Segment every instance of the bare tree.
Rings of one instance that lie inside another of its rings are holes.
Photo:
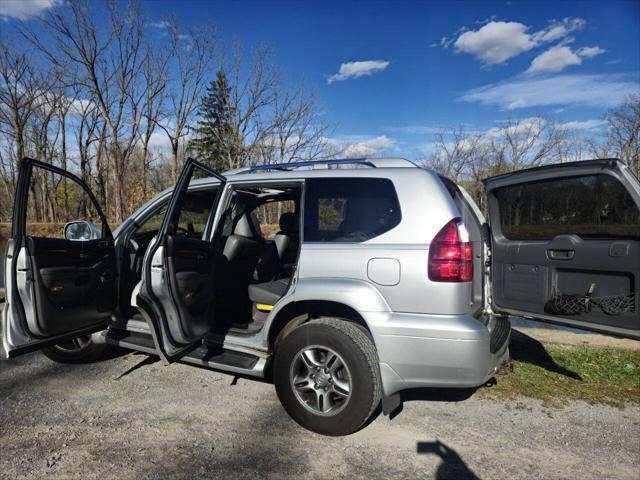
[[[278,87],[280,83],[280,76],[270,61],[270,50],[263,46],[256,51],[251,59],[250,65],[246,67],[247,74],[243,76],[243,65],[239,48],[235,48],[228,74],[231,84],[231,109],[235,116],[235,123],[236,133],[229,137],[239,143],[227,149],[235,157],[228,159],[229,168],[236,168],[244,165],[256,163],[260,157],[262,147],[273,132],[272,109]]]
[[[567,135],[566,129],[560,128],[554,123],[542,118],[536,117],[522,120],[507,120],[503,125],[485,132],[485,137],[491,146],[491,153],[493,160],[490,173],[495,174],[507,172],[561,160],[560,152]]]
[[[170,79],[167,90],[167,100],[162,121],[155,122],[166,134],[170,143],[172,158],[172,177],[176,181],[180,170],[179,154],[183,139],[187,135],[189,125],[197,109],[199,99],[203,92],[207,76],[211,73],[214,56],[214,49],[211,32],[204,28],[194,29],[187,34],[180,32],[177,18],[173,17],[169,22],[170,58],[170,71],[175,73],[175,78]]]
[[[329,134],[330,128],[328,124],[321,121],[315,92],[307,92],[303,85],[296,90],[276,91],[273,97],[273,111],[272,124],[268,129],[271,133],[263,136],[264,140],[260,150],[260,160],[264,163],[271,163],[290,162],[298,160],[313,160],[327,156],[329,147],[326,139]]]
[[[12,44],[1,40],[0,45],[0,133],[10,138],[15,146],[15,154],[16,164],[27,155],[26,136],[29,121],[31,117],[41,106],[45,100],[44,96],[51,85],[51,81],[34,65],[32,57]],[[14,185],[16,172],[12,169],[11,174]]]
[[[480,147],[483,146],[483,136],[481,133],[469,132],[465,127],[461,127],[449,129],[441,129],[436,133],[433,145],[433,151],[427,163],[430,167],[454,181],[458,181],[470,173],[471,168],[478,163],[477,160]]]
[[[627,163],[640,179],[640,94],[634,94],[626,98],[622,105],[608,111],[604,118],[608,125],[607,131],[603,140],[592,139],[589,143],[592,152],[594,156],[602,158],[616,157],[621,159]]]
[[[144,63],[143,74],[145,89],[145,98],[143,111],[144,125],[140,130],[140,140],[142,147],[142,183],[143,197],[147,198],[148,190],[148,171],[151,163],[150,154],[150,142],[157,125],[163,113],[165,96],[165,92],[167,85],[167,77],[168,55],[161,53],[156,54],[151,51],[149,51]]]
[[[138,4],[127,4],[122,10],[115,0],[109,3],[109,26],[107,36],[102,36],[94,18],[90,15],[88,4],[76,0],[69,2],[67,9],[51,9],[41,22],[43,28],[54,41],[46,44],[34,30],[25,30],[23,35],[45,54],[51,64],[62,71],[74,73],[68,77],[81,86],[96,103],[109,134],[108,153],[113,165],[114,205],[114,215],[116,222],[122,221],[125,215],[125,183],[129,160],[137,141],[145,96],[144,85],[141,79],[141,71],[147,52],[143,43],[143,24]]]

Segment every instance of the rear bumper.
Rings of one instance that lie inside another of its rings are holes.
[[[509,357],[508,346],[510,334],[510,325],[507,319],[492,317],[486,324],[469,315],[429,315],[390,313],[381,314],[375,313],[368,319],[378,351],[382,379],[385,395],[390,395],[401,390],[424,387],[447,387],[454,388],[475,387],[483,384],[493,376],[497,370]]]

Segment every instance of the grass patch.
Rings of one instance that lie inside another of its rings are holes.
[[[512,399],[523,396],[542,400],[545,406],[559,406],[569,401],[581,400],[591,404],[603,404],[622,408],[626,403],[640,404],[640,351],[635,351],[612,348],[581,347],[569,347],[550,345],[545,345],[520,333],[514,332],[514,338],[510,347],[514,370],[497,376],[497,385],[480,391],[490,396]]]

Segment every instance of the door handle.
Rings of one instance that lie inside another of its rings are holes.
[[[558,250],[548,249],[547,254],[548,258],[554,260],[569,260],[573,259],[575,251],[573,250]]]

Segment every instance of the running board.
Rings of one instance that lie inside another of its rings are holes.
[[[255,355],[250,353],[231,350],[213,346],[202,345],[182,357],[177,361],[184,363],[201,366],[206,368],[263,378],[268,357]],[[154,355],[158,355],[152,336],[146,333],[110,330],[105,337],[105,343]]]
[[[267,358],[242,352],[224,349],[219,347],[215,347],[203,345],[184,356],[178,361],[185,363],[202,366],[208,368],[257,377],[264,377]]]
[[[157,355],[157,351],[151,335],[148,333],[132,332],[121,330],[122,331],[109,330],[105,337],[105,342],[108,344],[132,350],[141,351],[150,354]]]

